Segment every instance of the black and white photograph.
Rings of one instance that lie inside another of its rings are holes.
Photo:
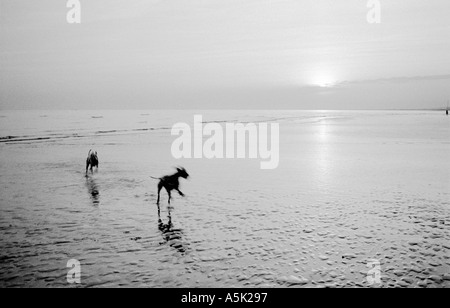
[[[0,288],[134,288],[178,290],[166,297],[174,303],[218,304],[275,302],[276,289],[288,293],[299,288],[450,288],[450,17],[450,1],[442,0],[0,0]]]

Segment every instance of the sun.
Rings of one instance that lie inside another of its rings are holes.
[[[316,73],[311,79],[311,83],[312,85],[321,87],[326,88],[333,87],[337,82],[333,75],[329,73],[319,72],[320,73]]]

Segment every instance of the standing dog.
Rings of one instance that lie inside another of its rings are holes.
[[[93,172],[93,167],[96,167],[98,171],[99,162],[97,152],[95,151],[90,150],[86,161],[86,174],[88,173],[89,165],[90,167],[90,171]]]
[[[190,176],[189,175],[184,168],[177,168],[176,167],[177,171],[175,174],[158,178],[152,177],[152,178],[160,180],[158,184],[158,195],[157,202],[158,208],[159,210],[160,196],[160,192],[164,186],[167,192],[169,197],[168,199],[168,203],[170,204],[171,198],[171,192],[172,190],[176,190],[180,195],[184,197],[184,195],[179,189],[179,178],[181,177],[185,179],[186,179]]]

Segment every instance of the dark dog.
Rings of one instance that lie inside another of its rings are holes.
[[[93,167],[96,167],[98,171],[99,162],[97,152],[95,151],[90,150],[86,161],[86,174],[88,173],[89,165],[90,167],[90,171],[93,172]]]
[[[160,192],[163,187],[165,188],[167,192],[169,197],[168,199],[168,203],[170,204],[171,198],[171,192],[172,190],[176,190],[181,196],[185,196],[184,195],[179,189],[179,178],[181,177],[185,179],[186,179],[190,176],[189,175],[184,168],[177,168],[177,172],[175,174],[158,178],[152,177],[152,178],[160,180],[158,184],[158,197],[157,201],[158,207],[159,209],[160,196]]]

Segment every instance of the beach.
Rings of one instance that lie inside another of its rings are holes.
[[[348,287],[450,287],[450,119],[441,111],[365,111],[209,110],[161,111],[153,110],[85,111],[0,111],[0,213],[0,287]],[[191,124],[196,113],[211,122],[263,122],[278,123],[280,128],[279,166],[272,170],[261,170],[259,159],[175,159],[171,154],[171,126],[181,121]],[[151,178],[174,173],[177,165],[185,167],[191,177],[179,180],[184,198],[174,192],[170,217],[166,193],[162,192],[161,211],[159,217],[156,202],[158,181]],[[67,283],[67,261],[77,259],[81,265],[81,285]],[[97,150],[100,162],[99,170],[85,176],[85,159],[90,148]],[[379,265],[381,282],[372,284],[368,276],[374,262]]]

